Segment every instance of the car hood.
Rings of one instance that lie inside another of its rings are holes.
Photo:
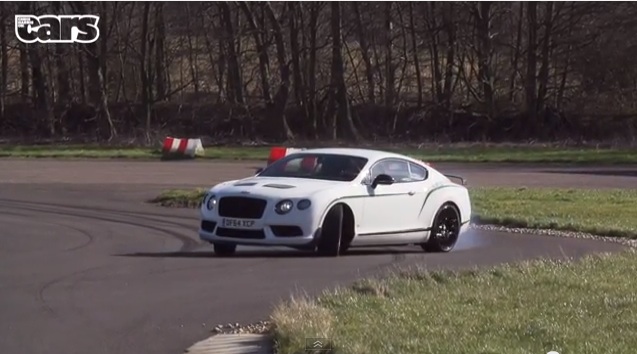
[[[352,182],[331,181],[300,178],[260,177],[252,177],[229,182],[213,188],[213,192],[222,195],[249,195],[267,197],[306,198],[315,193],[346,186]]]

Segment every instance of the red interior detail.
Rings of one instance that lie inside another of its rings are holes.
[[[287,152],[287,148],[283,147],[273,147],[270,152],[268,160],[268,165],[269,165],[278,160],[286,156]]]

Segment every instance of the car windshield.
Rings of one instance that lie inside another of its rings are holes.
[[[258,176],[263,177],[280,177],[303,178],[328,180],[337,181],[352,181],[358,176],[368,160],[365,158],[353,156],[332,154],[320,154],[302,153],[288,156],[275,162],[262,171]]]

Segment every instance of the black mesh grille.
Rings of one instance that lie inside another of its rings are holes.
[[[303,232],[300,227],[296,226],[272,225],[274,226],[270,226],[271,229],[275,236],[280,237],[293,237],[302,236]]]
[[[224,197],[220,199],[218,210],[220,216],[225,217],[230,217],[252,219],[260,219],[264,212],[267,202],[266,200],[246,197]]]
[[[201,223],[201,229],[207,232],[213,232],[215,228],[216,224],[216,222],[204,220]]]

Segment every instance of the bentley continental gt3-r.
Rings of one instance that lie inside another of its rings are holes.
[[[312,250],[323,256],[338,256],[350,247],[418,244],[427,252],[450,252],[469,225],[471,210],[470,196],[463,180],[460,184],[452,181],[453,176],[447,176],[422,161],[400,154],[375,150],[343,148],[322,148],[305,150],[288,155],[257,171],[256,175],[244,179],[227,181],[213,186],[205,195],[200,210],[201,221],[199,232],[200,239],[212,243],[216,255],[227,256],[234,254],[238,245],[281,246]]]

